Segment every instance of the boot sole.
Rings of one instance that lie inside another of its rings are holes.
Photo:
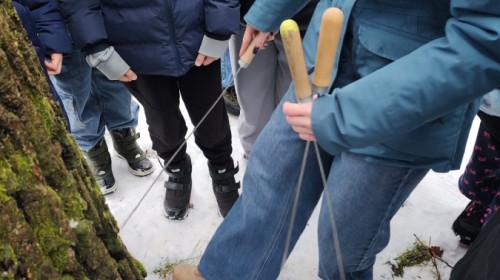
[[[101,188],[101,190],[104,196],[105,195],[110,194],[116,191],[117,187],[118,187],[116,183],[115,181],[115,183],[112,187],[105,189]]]
[[[134,175],[139,177],[143,177],[149,175],[155,171],[154,165],[151,169],[150,169],[142,171],[138,171],[133,169],[129,166],[128,165],[128,169],[130,173]],[[128,163],[126,159],[124,157],[117,153],[118,157],[127,162],[127,166],[128,164]]]
[[[155,170],[155,169],[153,166],[151,169],[143,171],[138,171],[133,169],[129,167],[129,172],[134,175],[139,177],[143,177],[152,174]]]
[[[186,214],[182,216],[174,215],[173,216],[168,214],[167,211],[163,210],[163,212],[167,219],[172,220],[183,220],[188,216],[189,212],[189,208],[188,206],[185,213]]]

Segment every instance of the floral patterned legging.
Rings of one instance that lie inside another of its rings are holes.
[[[500,143],[490,132],[482,122],[481,122],[472,154],[463,174],[459,180],[459,188],[462,193],[477,205],[482,205],[486,206],[485,220],[487,221],[500,207]]]

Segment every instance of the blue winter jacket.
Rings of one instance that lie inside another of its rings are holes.
[[[140,74],[155,75],[180,76],[184,74],[193,66],[204,36],[217,40],[226,41],[233,34],[237,34],[239,27],[239,0],[169,0],[155,1],[133,0],[60,0],[60,7],[68,22],[76,47],[92,54],[112,46],[135,72]]]
[[[57,7],[57,0],[13,0],[13,4],[18,14],[29,37],[36,49],[37,53],[42,59],[42,66],[43,64],[43,57],[48,53],[70,53],[72,50],[71,44],[63,18]]]
[[[346,151],[365,155],[368,161],[397,166],[428,168],[441,172],[459,168],[472,121],[477,111],[478,99],[485,93],[500,85],[500,2],[496,0],[387,0],[327,1],[319,2],[304,40],[307,64],[310,68],[314,65],[320,18],[324,10],[332,6],[338,7],[344,12],[345,18],[341,36],[341,45],[343,50],[349,46],[353,53],[338,52],[332,78],[349,67],[356,69],[359,79],[347,85],[334,88],[313,102],[312,125],[314,133],[320,146],[333,155]],[[257,0],[245,17],[246,22],[262,31],[276,30],[282,21],[297,12],[307,1],[303,0]],[[355,40],[345,38],[348,22],[355,31]]]
[[[57,8],[57,0],[12,0],[13,6],[16,10],[30,41],[33,45],[44,73],[51,92],[54,98],[58,102],[60,107],[63,108],[63,104],[58,95],[49,78],[45,65],[45,60],[48,54],[53,53],[59,53],[63,54],[72,52],[71,41],[61,14]],[[64,110],[61,110],[66,120],[68,119]],[[67,121],[68,131],[71,130]]]

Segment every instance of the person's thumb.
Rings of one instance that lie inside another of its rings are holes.
[[[197,59],[196,57],[195,64],[196,66],[200,66],[204,64],[203,63],[205,59],[205,55],[201,54],[198,54]]]
[[[118,79],[123,82],[128,82],[133,81],[137,79],[137,76],[130,68],[123,76]]]
[[[128,70],[125,74],[126,77],[132,81],[137,79],[137,75],[132,70]]]

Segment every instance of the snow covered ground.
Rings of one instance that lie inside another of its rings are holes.
[[[106,196],[107,202],[121,229],[120,234],[132,255],[144,264],[149,274],[147,279],[162,279],[158,274],[153,272],[166,264],[199,257],[222,219],[217,213],[217,207],[205,158],[194,142],[192,136],[188,142],[188,151],[193,161],[193,187],[191,200],[193,207],[184,221],[170,221],[163,215],[163,202],[165,191],[162,183],[167,179],[167,175],[163,173],[156,157],[152,150],[144,115],[141,115],[138,130],[142,134],[139,143],[149,154],[156,168],[154,173],[146,177],[135,177],[128,172],[126,162],[118,158],[115,152],[111,150],[114,172],[118,187],[117,192]],[[387,263],[416,243],[416,236],[423,241],[442,248],[444,252],[442,259],[453,266],[467,250],[459,246],[458,239],[451,230],[451,224],[468,202],[457,190],[457,181],[462,171],[454,171],[445,174],[430,172],[408,199],[392,221],[391,240],[385,250],[378,255],[374,270],[374,279],[436,279],[431,266],[410,268],[406,270],[403,278],[393,278],[390,267]],[[319,279],[317,275],[317,245],[316,230],[318,211],[315,211],[306,229],[278,279]],[[246,166],[236,127],[237,118],[230,115],[230,120],[233,137],[234,159],[239,162],[240,171],[236,178],[241,179]],[[462,169],[468,159],[476,133],[478,125],[477,119],[472,129]],[[442,278],[447,280],[451,269],[443,263],[438,262]],[[112,140],[107,136],[108,144]]]

